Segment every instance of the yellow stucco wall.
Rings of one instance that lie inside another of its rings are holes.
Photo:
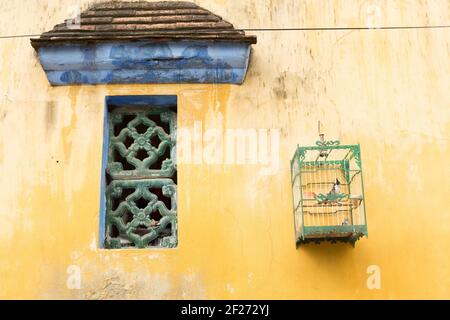
[[[450,29],[401,30],[256,32],[259,42],[254,48],[250,70],[244,85],[131,85],[50,87],[43,71],[27,38],[0,39],[0,298],[219,298],[273,298],[277,299],[324,298],[450,298],[450,168]],[[104,98],[108,95],[131,95],[135,94],[175,94],[179,96],[178,114],[180,127],[191,127],[195,121],[202,121],[205,128],[216,128],[222,115],[225,128],[280,128],[280,169],[275,175],[265,175],[257,165],[213,165],[179,164],[179,247],[174,250],[147,250],[107,251],[97,249]],[[289,163],[297,143],[308,145],[316,140],[318,119],[322,122],[327,137],[362,146],[369,238],[360,240],[354,248],[344,244],[321,244],[295,249]],[[372,3],[382,8],[374,17],[379,25],[444,25],[450,22],[450,3],[446,0],[373,1],[283,0],[247,0],[243,1],[204,0],[195,2],[242,28],[307,26],[312,27],[366,26]],[[80,4],[84,10],[93,1],[57,0],[0,1],[0,35],[39,34],[68,17],[67,6]],[[367,268],[372,265],[380,266],[381,290],[369,290],[367,286]],[[69,290],[67,284],[72,265],[81,270],[81,290]]]

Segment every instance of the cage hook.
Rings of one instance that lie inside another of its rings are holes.
[[[325,134],[321,132],[321,123],[319,119],[318,124],[318,132],[320,141],[319,144],[321,145],[325,145]],[[328,152],[327,154],[326,150],[321,150],[319,155],[321,158],[326,157],[328,156]]]
[[[321,123],[319,119],[318,124],[318,131],[319,137],[321,142],[324,142],[324,136],[325,136],[321,131]]]

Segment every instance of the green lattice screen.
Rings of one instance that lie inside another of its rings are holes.
[[[129,248],[165,247],[172,248],[177,246],[177,196],[176,183],[177,179],[176,160],[176,112],[167,108],[160,108],[148,106],[118,107],[111,109],[108,116],[109,139],[106,196],[106,226],[105,247],[110,249]]]

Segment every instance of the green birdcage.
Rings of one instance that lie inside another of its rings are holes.
[[[315,146],[298,147],[291,162],[295,229],[296,244],[299,245],[311,242],[319,243],[323,241],[354,243],[363,236],[368,236],[361,160],[360,145],[341,145],[339,141],[324,141],[322,134],[321,140],[316,142]]]

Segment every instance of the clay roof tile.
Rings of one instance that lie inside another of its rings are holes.
[[[80,24],[76,25],[69,20],[62,24],[58,24],[51,31],[43,33],[40,37],[31,40],[33,46],[37,48],[45,44],[51,44],[81,42],[124,41],[140,41],[144,40],[163,41],[193,40],[230,41],[243,42],[253,44],[257,41],[256,36],[247,36],[243,30],[235,29],[232,24],[207,10],[191,2],[179,1],[165,1],[153,2],[141,1],[137,2],[121,1],[111,1],[93,5],[81,14]]]

